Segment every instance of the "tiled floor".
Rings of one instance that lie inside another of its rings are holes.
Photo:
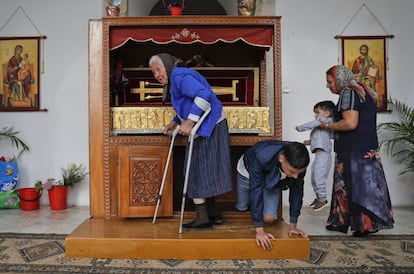
[[[72,207],[62,210],[51,210],[49,206],[41,206],[39,210],[4,209],[0,210],[0,232],[31,233],[45,233],[68,234],[86,219],[90,216],[89,211],[89,207]]]
[[[329,214],[329,206],[317,212],[312,209],[308,208],[303,208],[301,216],[299,218],[298,225],[302,229],[309,235],[345,235],[339,232],[328,231],[325,227],[327,218]],[[414,208],[410,207],[402,207],[400,208],[394,208],[394,219],[395,223],[393,229],[379,231],[377,234],[384,234],[382,235],[391,234],[414,234]],[[288,208],[283,212],[288,214]],[[349,231],[348,230],[348,234],[351,235]]]
[[[18,209],[4,209],[0,210],[0,232],[31,233],[46,233],[69,234],[80,224],[89,217],[89,207],[71,207],[64,210],[51,210],[49,206],[43,206],[38,210],[26,211]],[[342,233],[329,231],[325,230],[326,221],[329,211],[329,206],[317,212],[307,207],[304,207],[298,223],[298,227],[305,231],[309,235],[343,235]],[[409,208],[394,208],[395,225],[394,229],[381,231],[377,234],[414,234],[414,208]],[[283,211],[284,219],[288,220],[289,209],[284,207]]]

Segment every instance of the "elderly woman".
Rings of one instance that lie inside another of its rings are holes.
[[[232,181],[229,134],[227,122],[221,103],[214,93],[206,79],[198,72],[184,66],[182,60],[168,54],[162,53],[150,57],[149,64],[155,79],[164,86],[163,102],[171,100],[176,115],[170,123],[164,127],[164,134],[171,135],[175,128],[180,125],[178,133],[187,136],[191,133],[192,128],[206,110],[211,108],[210,112],[202,122],[197,132],[198,137],[194,141],[189,174],[187,194],[194,202],[196,214],[196,219],[183,225],[183,229],[207,229],[212,228],[212,224],[218,224],[222,222],[220,214],[214,202],[214,197],[223,194],[232,190]]]
[[[349,225],[353,231],[353,236],[361,237],[385,229],[393,228],[393,214],[386,180],[379,156],[376,126],[376,94],[364,84],[357,82],[349,69],[342,65],[338,65],[330,68],[326,73],[327,87],[334,94],[339,95],[334,116],[336,122],[332,123],[321,122],[321,127],[335,130],[334,150],[336,154],[332,199],[327,229],[347,233]]]

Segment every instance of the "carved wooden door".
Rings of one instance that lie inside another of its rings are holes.
[[[119,208],[119,217],[153,217],[154,215],[166,163],[168,154],[169,146],[119,146],[118,174],[119,178]],[[172,192],[173,186],[172,173],[172,155],[171,157],[162,196],[157,216],[172,216]]]

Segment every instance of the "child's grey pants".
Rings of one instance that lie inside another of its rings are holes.
[[[317,149],[314,154],[314,158],[311,169],[311,181],[313,189],[316,195],[316,197],[319,201],[323,201],[327,200],[326,182],[328,177],[331,166],[331,158],[332,160],[331,152],[327,152],[321,149]]]

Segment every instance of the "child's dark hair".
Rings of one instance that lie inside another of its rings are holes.
[[[314,106],[314,110],[318,109],[318,108],[323,110],[325,111],[329,111],[332,116],[333,112],[334,108],[335,110],[335,103],[329,100],[325,100],[327,101],[321,101],[315,104]]]
[[[310,160],[309,153],[305,145],[301,143],[297,142],[290,142],[284,147],[283,154],[291,166],[298,169],[306,168],[309,164]]]

